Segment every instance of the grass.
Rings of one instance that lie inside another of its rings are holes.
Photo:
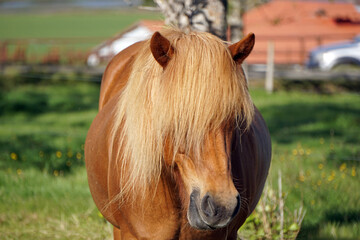
[[[55,177],[46,173],[40,172],[35,169],[28,169],[21,172],[10,169],[6,171],[1,171],[0,178],[0,238],[4,240],[17,239],[110,239],[112,228],[101,216],[93,203],[87,186],[85,168],[75,170],[74,173],[65,177]]]
[[[98,11],[82,10],[78,10],[74,12],[61,12],[41,13],[41,14],[32,12],[19,14],[6,14],[2,13],[0,16],[0,39],[17,39],[40,38],[86,38],[97,37],[106,39],[128,27],[140,19],[150,19],[161,20],[161,15],[157,13],[143,11],[131,10],[126,10]]]
[[[31,62],[39,62],[43,55],[53,51],[57,51],[62,55],[71,55],[73,59],[85,55],[89,50],[122,31],[141,19],[161,20],[162,18],[159,13],[129,9],[123,10],[106,10],[100,11],[82,10],[78,10],[67,12],[58,12],[40,13],[34,12],[18,14],[8,14],[2,13],[0,16],[0,47],[2,40],[14,40],[7,43],[8,57],[11,58],[18,47],[26,47],[26,52],[27,60]],[[59,39],[56,41],[26,41],[31,39]],[[18,44],[17,39],[21,39],[27,42]],[[60,39],[75,39],[69,42],[63,41]]]
[[[287,204],[290,209],[298,208],[302,203],[307,211],[300,234],[300,239],[318,238],[329,239],[345,238],[350,239],[357,239],[360,234],[360,215],[358,199],[360,199],[360,192],[356,190],[360,182],[359,172],[360,162],[360,131],[358,127],[360,122],[360,106],[357,104],[360,100],[359,94],[341,93],[330,95],[317,95],[312,93],[296,92],[278,92],[272,95],[267,95],[261,90],[253,90],[252,95],[255,102],[263,114],[271,133],[273,144],[273,159],[269,181],[273,185],[275,185],[277,170],[282,170],[284,182],[284,191],[287,195]]]

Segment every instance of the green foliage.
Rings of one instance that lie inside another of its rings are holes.
[[[10,91],[2,91],[0,107],[0,132],[0,169],[5,169],[9,168],[18,169],[24,169],[36,167],[38,169],[59,175],[70,171],[74,166],[83,166],[83,146],[86,132],[96,111],[99,89],[99,85],[73,82],[60,84],[39,86],[29,85],[24,85]]]

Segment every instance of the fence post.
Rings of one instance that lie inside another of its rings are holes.
[[[274,43],[273,41],[269,41],[268,43],[267,54],[267,62],[266,75],[265,84],[265,88],[268,93],[272,93],[273,92],[274,82]]]

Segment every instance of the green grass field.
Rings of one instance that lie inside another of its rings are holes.
[[[161,20],[162,16],[158,13],[136,10],[127,9],[121,10],[103,10],[99,11],[83,10],[79,10],[67,12],[60,12],[38,13],[34,12],[18,14],[6,14],[2,13],[0,16],[0,47],[2,41],[7,40],[8,57],[11,59],[17,48],[21,47],[26,48],[27,61],[33,63],[40,62],[44,55],[52,51],[59,52],[63,62],[66,55],[76,55],[71,58],[79,56],[83,59],[87,52],[104,41],[123,31],[141,19]]]
[[[127,10],[95,11],[85,10],[81,11],[61,12],[52,12],[39,14],[34,12],[19,14],[6,14],[2,13],[0,16],[0,39],[16,39],[39,38],[76,38],[97,37],[105,39],[115,35],[139,20],[140,19],[146,19],[161,20],[162,18],[160,14],[151,12],[132,10],[125,9]]]
[[[3,77],[0,81],[0,239],[111,239],[112,228],[100,215],[93,202],[88,188],[84,162],[83,145],[87,131],[97,112],[99,85],[94,83],[76,82],[76,78],[68,81],[54,80],[18,79]],[[296,91],[287,92],[279,91],[271,95],[258,88],[251,88],[251,96],[262,113],[270,129],[273,145],[273,159],[268,182],[276,190],[279,169],[282,174],[283,190],[285,198],[286,218],[290,218],[293,211],[303,205],[306,213],[299,239],[360,239],[360,194],[359,190],[360,182],[360,95],[352,93],[337,93],[326,95]],[[0,19],[0,38],[63,37],[109,37],[145,15],[154,18],[160,18],[151,13],[103,11],[96,13],[82,12],[43,14],[1,14]]]

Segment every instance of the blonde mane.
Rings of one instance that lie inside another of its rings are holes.
[[[184,148],[186,152],[199,152],[206,134],[230,120],[240,119],[249,125],[252,120],[254,108],[249,95],[244,74],[232,59],[231,55],[224,42],[210,34],[195,32],[187,34],[176,30],[166,29],[160,33],[169,40],[176,51],[165,69],[156,62],[150,50],[150,40],[143,45],[135,59],[132,68],[132,72],[115,108],[115,117],[113,129],[110,141],[110,159],[119,163],[119,170],[121,171],[119,200],[130,197],[136,192],[144,193],[151,184],[158,184],[164,165],[164,142],[170,140],[173,147],[174,155],[180,148]]]

